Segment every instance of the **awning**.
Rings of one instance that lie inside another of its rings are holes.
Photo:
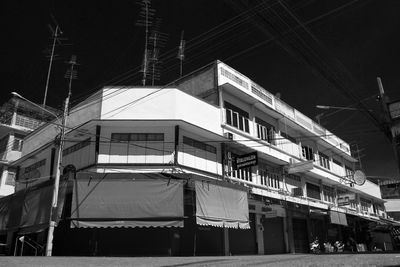
[[[79,173],[75,182],[72,199],[71,222],[71,227],[80,227],[84,228],[91,227],[183,227],[183,182],[175,179],[166,179],[162,174],[148,174],[116,173],[105,174],[91,173]]]
[[[17,230],[19,234],[24,234],[36,232],[46,229],[48,227],[50,218],[50,208],[51,206],[54,182],[53,180],[47,181],[17,192],[16,193],[0,199],[0,231]],[[61,179],[58,202],[58,209],[59,215],[61,214],[65,197],[65,192],[67,181]]]
[[[249,220],[249,216],[247,192],[233,188],[215,184],[211,182],[195,181],[196,199],[196,218],[197,224],[201,225],[233,228],[250,229]]]
[[[346,214],[340,212],[334,211],[330,211],[330,221],[332,224],[336,224],[341,225],[348,226]]]

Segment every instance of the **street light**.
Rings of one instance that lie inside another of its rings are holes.
[[[330,109],[345,110],[359,110],[358,108],[348,107],[331,106],[321,105],[316,105],[316,108],[322,109],[326,109],[326,110]]]
[[[52,256],[53,240],[54,235],[54,231],[56,224],[56,218],[58,206],[58,195],[60,179],[61,171],[62,157],[62,153],[64,144],[65,134],[65,130],[67,121],[68,109],[70,97],[70,92],[64,102],[64,109],[61,124],[60,142],[58,144],[57,149],[58,147],[56,165],[57,166],[56,171],[53,190],[52,203],[50,211],[49,227],[46,245],[46,256]],[[60,122],[60,118],[56,114],[25,98],[16,92],[12,92],[11,94],[28,102],[46,112],[52,115]]]

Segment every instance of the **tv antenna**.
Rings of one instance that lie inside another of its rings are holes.
[[[46,103],[47,95],[52,67],[52,65],[55,55],[54,55],[56,43],[61,44],[61,40],[60,35],[64,34],[63,33],[59,25],[53,15],[51,15],[51,18],[55,27],[55,28],[50,24],[48,24],[48,26],[49,30],[52,35],[52,39],[53,39],[51,48],[49,65],[47,75],[45,89],[43,103],[43,107],[45,107]]]
[[[142,85],[145,86],[146,82],[149,64],[149,57],[148,42],[149,28],[151,24],[150,20],[151,20],[154,15],[155,11],[154,9],[150,8],[151,2],[151,0],[143,0],[139,2],[142,6],[142,8],[139,15],[140,15],[141,20],[139,20],[136,24],[136,25],[145,27],[145,42],[144,51],[143,62],[141,70],[142,74],[143,72]]]
[[[184,52],[185,46],[185,40],[183,39],[184,37],[184,31],[181,32],[181,37],[180,42],[179,49],[177,57],[180,61],[180,77],[182,77],[183,71]]]

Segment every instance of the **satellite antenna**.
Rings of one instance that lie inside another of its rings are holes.
[[[364,184],[366,180],[366,175],[361,170],[357,170],[354,172],[353,179],[355,183],[356,184],[360,186]]]

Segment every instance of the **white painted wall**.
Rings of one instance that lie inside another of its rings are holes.
[[[67,133],[71,129],[76,127],[91,120],[100,118],[101,97],[102,90],[100,90],[99,93],[94,94],[86,100],[75,106],[71,110],[68,117],[67,124]],[[30,153],[44,145],[49,142],[54,140],[55,136],[60,133],[60,127],[51,123],[49,123],[39,128],[30,134],[24,139],[24,143],[22,152],[22,156],[26,155]],[[61,119],[52,122],[61,125]]]
[[[386,212],[399,212],[400,210],[400,199],[385,199],[386,203],[384,205],[386,209]]]
[[[137,122],[121,121],[118,125],[108,126],[102,126],[101,131],[101,136],[104,137],[101,141],[99,151],[98,163],[107,164],[105,163],[120,164],[166,164],[173,161],[174,141],[174,126],[144,126]],[[112,133],[164,133],[164,142],[132,142],[126,143],[110,142]]]
[[[109,88],[104,90],[104,94],[114,94],[112,98],[104,98],[101,110],[101,119],[106,120],[122,120],[126,119],[147,120],[182,120],[188,122],[212,132],[221,133],[220,109],[174,88],[157,89],[153,88],[133,88],[127,89]]]
[[[360,186],[355,184],[354,187],[354,188],[364,192],[368,194],[378,198],[382,198],[381,193],[379,186],[367,180],[366,181],[363,186]]]

